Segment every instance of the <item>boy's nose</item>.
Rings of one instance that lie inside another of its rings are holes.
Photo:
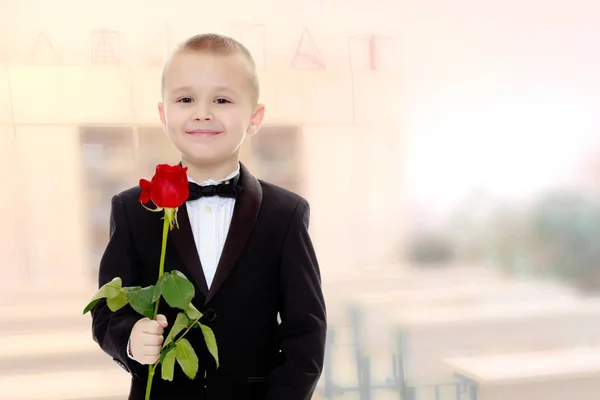
[[[198,121],[203,120],[211,120],[213,119],[213,115],[210,109],[206,107],[196,107],[194,115],[194,119]]]

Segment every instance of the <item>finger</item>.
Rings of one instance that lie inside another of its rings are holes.
[[[156,320],[158,323],[163,329],[167,327],[168,325],[168,323],[166,317],[162,314],[158,314]]]
[[[149,318],[145,317],[140,319],[139,319],[134,326],[142,326],[146,325],[149,321],[152,321]]]
[[[157,355],[156,357],[152,357],[148,360],[148,364],[155,364],[159,359],[159,358]]]
[[[162,335],[146,335],[144,338],[143,342],[144,346],[158,346],[162,345],[164,339]]]
[[[143,361],[140,363],[147,365],[154,364],[158,361],[159,357],[155,356],[149,356],[151,357],[145,356],[141,359]]]
[[[134,359],[143,364],[146,364],[151,362],[154,358],[158,359],[160,356],[160,350],[151,350],[153,349],[147,350],[146,348],[142,348],[135,352],[132,352],[132,357],[133,355]]]
[[[138,350],[137,348],[135,353],[134,351],[134,356],[135,358],[136,354],[140,356],[140,358],[144,358],[149,356],[151,357],[159,355],[162,349],[161,346],[148,346],[142,345]],[[137,356],[136,359],[138,358]]]
[[[157,321],[152,321],[152,320],[146,325],[144,325],[142,330],[144,333],[156,335],[161,335],[164,331],[164,329],[159,325]]]
[[[159,346],[146,346],[144,349],[144,356],[151,357],[159,356],[161,351],[161,347]]]

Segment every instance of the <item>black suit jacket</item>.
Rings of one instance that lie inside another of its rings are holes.
[[[176,363],[174,381],[162,381],[159,367],[153,380],[152,399],[169,400],[185,399],[228,400],[309,400],[322,371],[326,332],[326,311],[321,286],[319,268],[308,231],[309,205],[305,199],[282,188],[257,180],[242,164],[239,179],[245,189],[238,195],[224,249],[210,291],[208,289],[192,233],[185,205],[178,212],[179,229],[170,230],[164,271],[179,270],[195,284],[196,294],[193,304],[204,313],[202,322],[213,329],[218,343],[220,364],[218,370],[206,348],[200,329],[192,329],[186,336],[198,354],[200,367],[196,380],[187,378]],[[162,235],[162,214],[147,211],[139,203],[139,186],[113,196],[110,225],[110,239],[100,264],[99,281],[100,286],[118,276],[122,278],[124,286],[147,286],[155,284],[157,279]],[[113,314],[102,300],[92,311],[93,338],[115,361],[133,376],[129,400],[144,400],[148,368],[130,359],[126,353],[128,339],[133,325],[142,317],[128,306]],[[158,312],[166,315],[171,327],[179,310],[169,308],[163,299]],[[280,312],[281,323],[276,319]]]

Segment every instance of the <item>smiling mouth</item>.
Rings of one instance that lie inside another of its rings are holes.
[[[221,133],[221,131],[211,130],[201,129],[197,129],[199,130],[194,130],[186,131],[187,134],[198,136],[213,136],[217,135]]]

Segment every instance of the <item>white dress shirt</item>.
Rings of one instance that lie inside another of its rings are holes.
[[[210,289],[229,229],[235,205],[235,198],[230,198],[215,196],[209,197],[201,197],[196,200],[188,201],[186,204],[190,223],[196,246],[208,286]],[[220,181],[208,180],[198,184],[201,186],[214,185],[232,179],[239,174],[239,163],[238,168],[224,179]],[[192,179],[188,177],[189,182],[194,182]]]
[[[195,200],[187,201],[186,205],[193,236],[208,286],[210,288],[215,275],[218,263],[221,256],[231,221],[235,204],[235,198],[228,198],[216,196],[202,197]],[[237,169],[224,179],[219,181],[215,181],[211,179],[198,184],[201,186],[213,185],[230,180],[239,174],[240,168],[239,163]],[[127,353],[130,358],[135,360],[130,353],[130,346],[128,341],[127,348]],[[188,175],[188,181],[196,183],[191,179]]]

